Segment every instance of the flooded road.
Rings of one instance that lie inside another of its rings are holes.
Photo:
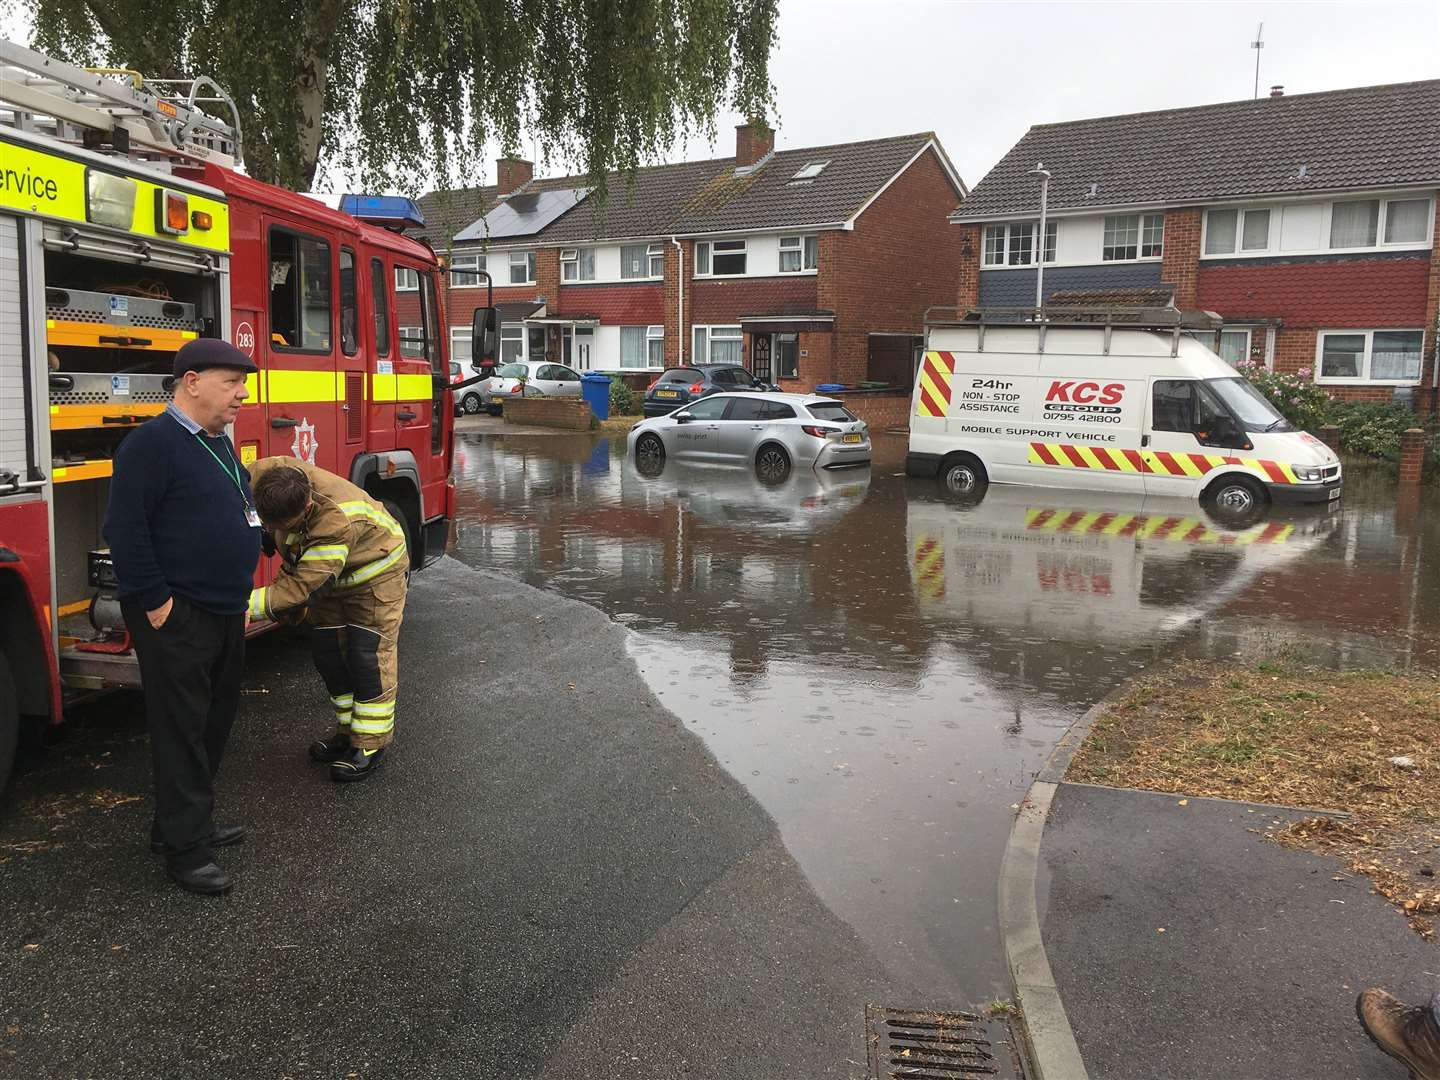
[[[457,558],[593,605],[633,630],[629,651],[654,691],[777,821],[782,838],[824,902],[861,935],[879,958],[935,1005],[968,1006],[1010,994],[995,924],[996,879],[1014,808],[1058,737],[1082,712],[1151,662],[1176,653],[1243,654],[1296,639],[1325,661],[1434,668],[1440,553],[1437,519],[1415,499],[1399,504],[1388,478],[1353,475],[1342,507],[1283,513],[1229,529],[1209,520],[1194,503],[998,488],[968,506],[941,495],[933,483],[903,478],[904,440],[877,441],[875,466],[862,472],[798,474],[772,489],[740,469],[671,466],[649,479],[624,458],[622,438],[459,436],[457,440]],[[503,657],[503,642],[478,642],[480,656]]]

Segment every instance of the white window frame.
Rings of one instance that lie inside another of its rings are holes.
[[[1244,334],[1245,340],[1243,354],[1238,361],[1225,360],[1229,363],[1242,362],[1249,363],[1253,344],[1253,327],[1247,326],[1222,326],[1217,333],[1214,350],[1221,358],[1225,359],[1221,350],[1223,339],[1226,334]]]
[[[1419,327],[1376,328],[1378,329],[1333,328],[1318,330],[1316,336],[1315,360],[1313,368],[1315,382],[1320,385],[1418,386],[1423,379],[1425,370],[1424,331]],[[1373,360],[1374,337],[1375,333],[1413,333],[1421,335],[1421,348],[1419,370],[1415,378],[1398,380],[1373,379],[1368,376]],[[1330,335],[1365,336],[1365,348],[1362,357],[1362,373],[1355,377],[1322,376],[1322,363],[1325,338]]]
[[[561,282],[566,283],[595,281],[595,250],[591,248],[560,249]]]
[[[740,341],[740,358],[737,363],[743,365],[744,359],[743,333],[740,324],[716,324],[714,325],[692,325],[692,351],[691,362],[697,364],[711,363],[712,346],[715,341]]]
[[[468,253],[452,256],[449,269],[449,282],[452,289],[481,287],[483,282],[479,275],[481,271],[487,270],[487,257],[482,253]],[[467,278],[472,280],[458,280],[461,278]]]
[[[647,268],[649,272],[649,277],[653,279],[662,279],[664,275],[664,261],[665,255],[663,242],[655,242],[648,245],[647,252]]]
[[[642,242],[620,245],[620,281],[642,281],[661,280],[664,275],[664,242]],[[626,250],[634,251],[642,248],[644,253],[641,257],[642,273],[631,275],[626,273],[627,263]]]
[[[417,271],[409,267],[395,266],[394,271],[396,292],[410,292],[419,290],[419,275]]]
[[[1157,262],[1163,260],[1164,235],[1164,214],[1155,212],[1135,212],[1103,215],[1101,225],[1101,244],[1100,259],[1102,264],[1146,262]],[[1109,220],[1136,219],[1136,255],[1132,257],[1120,257],[1110,258],[1105,255],[1107,247],[1105,237]],[[1147,229],[1155,218],[1160,220],[1160,253],[1144,255]]]
[[[797,172],[792,175],[791,180],[805,181],[812,180],[819,176],[830,163],[829,159],[813,161],[807,161]]]
[[[800,275],[818,273],[818,241],[816,235],[781,235],[778,243],[777,272],[786,275]],[[793,269],[786,269],[784,263],[786,254],[798,254],[798,265]]]
[[[621,370],[639,371],[640,370],[653,371],[664,369],[664,325],[627,325],[619,327],[621,342],[621,350],[616,362]],[[623,341],[627,330],[633,332],[642,332],[643,351],[645,356],[645,364],[638,366],[625,360]]]
[[[510,251],[507,255],[507,276],[503,286],[520,286],[536,284],[536,253],[532,251]],[[517,259],[523,261],[528,276],[526,280],[514,280],[514,269],[519,265]]]
[[[1435,224],[1435,199],[1425,192],[1404,192],[1378,193],[1366,192],[1323,201],[1303,200],[1281,203],[1261,203],[1245,205],[1224,205],[1208,207],[1202,217],[1202,230],[1199,259],[1205,260],[1272,257],[1291,257],[1340,253],[1361,253],[1403,250],[1429,250],[1433,244]],[[1375,244],[1371,246],[1335,248],[1329,246],[1335,203],[1378,201],[1380,205]],[[1284,212],[1290,206],[1318,205],[1322,211],[1319,226],[1321,247],[1283,250],[1280,243]],[[1422,239],[1386,242],[1384,238],[1391,202],[1427,201],[1427,231]],[[1236,248],[1225,252],[1208,253],[1211,213],[1218,211],[1237,211]],[[1243,228],[1245,212],[1270,211],[1270,224],[1267,248],[1243,249]]]
[[[472,327],[455,326],[450,328],[450,345],[449,360],[462,364],[462,369],[470,364],[473,358],[472,345]],[[463,343],[465,354],[462,359],[460,349]]]
[[[1020,269],[1034,266],[1033,237],[1038,225],[1038,221],[986,224],[981,235],[981,269]],[[1045,265],[1052,265],[1057,262],[1059,219],[1049,218],[1046,224]],[[1021,247],[1019,242],[1023,229],[1029,229],[1032,240],[1032,249],[1028,258],[1022,262],[1010,262],[1012,254],[1018,254]],[[1000,262],[989,261],[992,248],[990,241],[992,230],[998,230],[1000,242]]]
[[[423,326],[398,326],[397,331],[398,354],[405,359],[423,359],[425,355],[425,340]],[[406,346],[407,342],[418,343],[419,351],[407,350]]]
[[[748,241],[743,238],[705,241],[697,242],[695,260],[696,266],[695,277],[738,277],[749,276]],[[745,259],[745,268],[739,273],[715,274],[713,268],[716,255],[723,256],[742,255]],[[716,250],[723,244],[727,250],[721,251]],[[705,269],[701,270],[702,259]]]
[[[528,359],[528,337],[527,328],[521,323],[502,323],[499,329],[499,354],[497,358],[497,367],[508,363],[522,362]],[[512,341],[519,340],[520,350],[518,357],[505,358],[504,344],[507,340]]]

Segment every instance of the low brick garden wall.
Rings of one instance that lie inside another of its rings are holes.
[[[902,394],[886,393],[835,392],[827,395],[843,402],[847,408],[867,424],[872,431],[885,431],[895,429],[908,429],[911,398],[908,392]]]
[[[508,399],[504,402],[504,418],[507,423],[516,425],[550,427],[578,431],[591,431],[591,410],[589,404],[579,399],[561,398],[522,398]]]

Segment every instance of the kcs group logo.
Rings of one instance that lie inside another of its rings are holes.
[[[1057,380],[1052,382],[1045,396],[1044,412],[1048,418],[1061,421],[1075,420],[1092,423],[1119,423],[1125,388],[1123,383],[1100,383],[1095,381]]]

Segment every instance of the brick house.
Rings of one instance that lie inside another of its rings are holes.
[[[1329,92],[1268,98],[1032,127],[950,217],[960,237],[962,266],[956,302],[962,306],[1032,306],[1036,284],[1034,231],[1038,228],[1039,178],[1031,172],[1041,162],[1049,173],[1043,283],[1047,300],[1058,292],[1165,288],[1179,307],[1212,309],[1225,319],[1217,350],[1232,362],[1245,358],[1282,371],[1307,371],[1334,396],[1349,400],[1409,401],[1418,409],[1432,411],[1440,273],[1435,213],[1440,177],[1440,79]]]
[[[640,168],[632,178],[612,177],[607,201],[593,199],[583,176],[535,178],[529,161],[500,159],[497,186],[433,193],[420,200],[427,217],[426,238],[450,260],[448,315],[453,357],[468,362],[471,313],[486,296],[475,270],[490,272],[501,317],[503,360],[544,357],[580,369],[622,373],[630,385],[643,388],[664,367],[707,361],[740,363],[788,390],[808,390],[819,384],[875,382],[909,391],[925,310],[951,301],[959,266],[954,234],[941,227],[966,190],[933,133],[776,152],[773,129],[754,124],[738,127],[735,157]],[[418,302],[400,321],[419,334]]]

